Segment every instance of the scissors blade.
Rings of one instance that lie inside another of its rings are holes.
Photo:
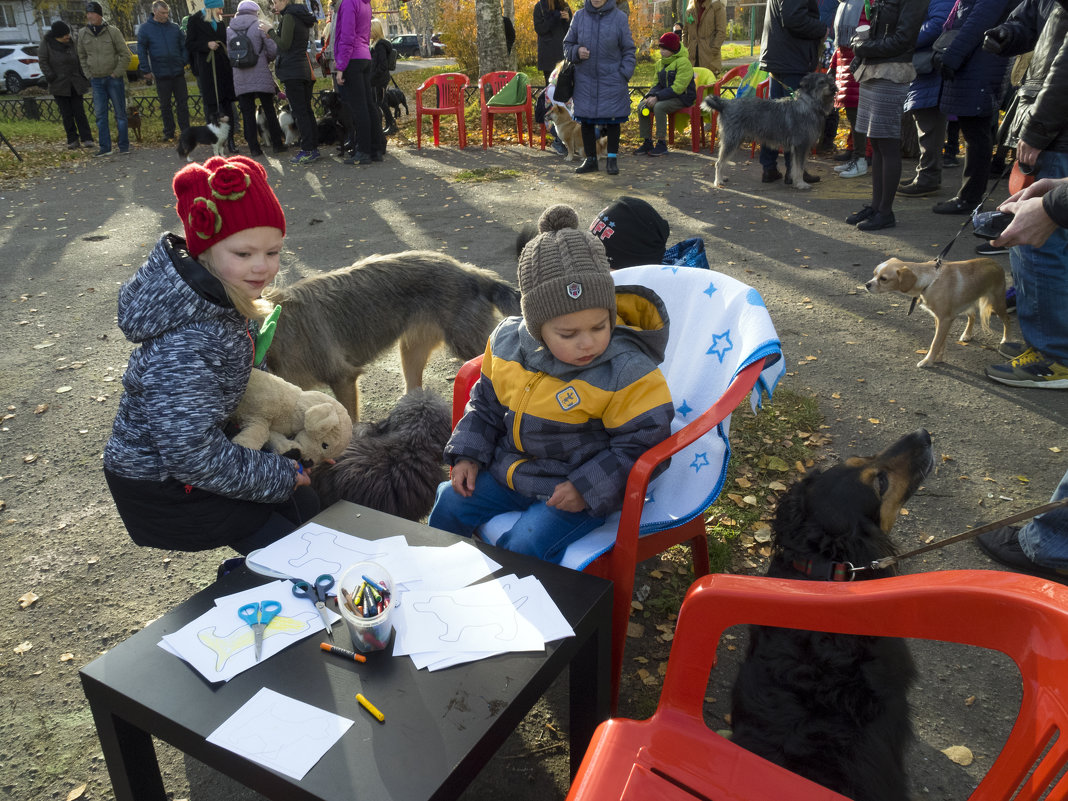
[[[328,635],[332,640],[332,628],[325,604],[322,600],[315,603]]]
[[[263,640],[263,632],[265,628],[264,624],[259,623],[252,626],[254,633],[254,653],[256,661],[260,661],[261,657]]]

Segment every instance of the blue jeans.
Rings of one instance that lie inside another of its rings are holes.
[[[99,150],[106,152],[111,150],[111,135],[108,117],[108,103],[113,107],[116,119],[118,134],[118,146],[121,151],[128,151],[130,146],[129,141],[124,85],[124,78],[108,77],[91,79],[95,116],[98,133]]]
[[[1068,365],[1068,229],[1058,227],[1041,248],[1024,245],[1012,247],[1010,257],[1013,278],[1017,295],[1017,314],[1022,336],[1030,346],[1063,365]],[[1068,176],[1068,152],[1043,151],[1037,162],[1036,177],[1062,178]]]
[[[769,79],[769,99],[787,97],[789,93],[787,87],[796,91],[806,73],[777,73],[771,75]],[[760,151],[759,160],[764,170],[776,169],[777,163],[778,148],[771,148],[763,144]],[[789,174],[792,159],[787,149],[784,153],[785,171]]]
[[[439,484],[436,501],[428,519],[429,526],[465,536],[471,536],[479,526],[501,513],[516,511],[522,512],[515,525],[498,540],[497,545],[515,552],[534,556],[558,564],[567,546],[601,525],[605,519],[592,516],[586,512],[570,513],[551,508],[543,501],[525,496],[501,485],[485,470],[479,470],[473,495],[465,498],[456,493],[448,481]]]
[[[1022,527],[1019,533],[1019,540],[1023,551],[1032,560],[1046,567],[1061,568],[1068,568],[1068,508],[1062,507],[1038,516]],[[1068,473],[1067,471],[1051,497],[1052,502],[1068,497]]]

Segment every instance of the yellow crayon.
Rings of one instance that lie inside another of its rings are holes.
[[[385,715],[380,711],[360,693],[357,693],[355,697],[359,704],[365,708],[369,712],[381,723],[385,722]]]

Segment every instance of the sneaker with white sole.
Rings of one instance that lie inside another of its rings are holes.
[[[856,159],[850,158],[845,163],[834,166],[833,170],[838,173],[850,168],[856,164]]]
[[[985,256],[1010,254],[1010,249],[1006,247],[995,246],[989,242],[975,246],[975,251],[978,255]]]
[[[1008,386],[1054,389],[1068,389],[1068,367],[1044,355],[1033,348],[1030,348],[1006,364],[988,366],[985,371],[988,378]]]
[[[860,158],[855,161],[849,163],[845,169],[839,172],[839,177],[844,178],[851,178],[860,177],[868,173],[868,168],[866,158]]]

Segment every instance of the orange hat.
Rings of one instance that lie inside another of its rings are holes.
[[[188,252],[195,258],[211,246],[240,231],[260,226],[278,228],[284,236],[286,230],[285,217],[278,199],[268,184],[265,168],[254,160],[241,156],[229,158],[212,157],[203,164],[191,163],[176,174],[173,183],[178,215],[184,227]]]

